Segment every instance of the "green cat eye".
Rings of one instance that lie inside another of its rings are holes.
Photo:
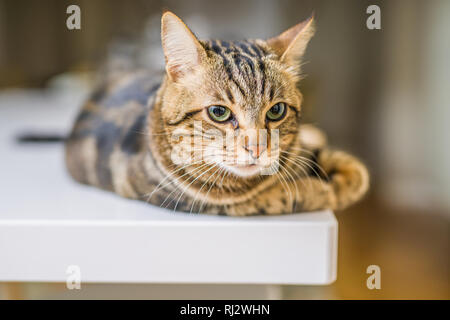
[[[229,108],[222,106],[214,105],[216,106],[211,106],[208,108],[208,112],[212,120],[219,122],[224,122],[230,119],[231,115],[231,111]]]
[[[286,107],[285,103],[280,102],[271,107],[266,114],[267,119],[273,121],[277,121],[281,119],[284,115],[285,113]]]

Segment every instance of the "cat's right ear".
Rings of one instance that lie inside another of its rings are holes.
[[[181,19],[171,12],[165,12],[162,17],[161,32],[162,45],[165,57],[166,65],[166,70],[170,78],[175,81],[187,74],[196,70],[206,58],[206,53],[203,47],[198,40]]]
[[[311,15],[308,19],[294,26],[277,36],[267,40],[267,44],[279,55],[281,61],[298,70],[299,69],[300,61],[310,40],[314,34],[315,29],[314,26],[314,15]]]

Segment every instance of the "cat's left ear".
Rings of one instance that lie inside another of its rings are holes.
[[[297,69],[299,68],[300,60],[306,49],[308,43],[314,34],[315,29],[314,24],[314,17],[312,14],[311,17],[287,30],[275,37],[271,38],[266,41],[269,46],[280,56],[280,61],[289,65]]]
[[[203,47],[195,36],[180,18],[171,12],[168,11],[163,14],[162,19],[161,33],[162,45],[166,62],[166,70],[171,79],[175,81],[198,68],[206,58],[206,53]]]

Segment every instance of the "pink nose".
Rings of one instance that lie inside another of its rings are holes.
[[[256,145],[252,144],[254,145],[248,145],[244,146],[244,149],[248,151],[252,157],[252,158],[256,159],[260,157],[261,154],[265,151],[265,147],[262,145]]]

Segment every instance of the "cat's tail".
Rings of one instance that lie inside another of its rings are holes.
[[[61,143],[65,142],[67,138],[64,134],[54,133],[47,133],[31,132],[29,133],[23,133],[16,136],[16,141],[19,143]]]
[[[332,186],[336,196],[336,209],[343,209],[360,200],[367,192],[369,188],[369,184],[370,180],[368,171],[364,164],[355,157],[348,154],[342,151],[336,151],[328,149],[322,149],[318,155],[318,164],[324,169],[328,176],[329,182]]]

